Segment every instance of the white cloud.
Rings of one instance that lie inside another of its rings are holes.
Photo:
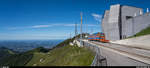
[[[50,27],[52,25],[35,25],[30,28],[41,28],[46,27]]]
[[[49,24],[47,25],[35,25],[30,27],[33,28],[41,28],[48,27],[61,26],[74,26],[74,24]]]
[[[98,26],[100,25],[89,24],[85,24],[88,26]]]
[[[33,28],[40,28],[49,27],[62,26],[69,26],[67,27],[71,26],[75,26],[75,24],[50,24],[46,25],[35,25],[30,27]],[[77,25],[79,25],[78,23]]]
[[[39,28],[43,28],[52,27],[61,26],[70,27],[74,27],[76,25],[74,24],[48,24],[46,25],[36,25],[30,26],[18,27],[9,27],[6,29],[12,30],[21,29],[25,29],[36,28],[34,29]],[[82,24],[90,27],[94,26],[98,26],[100,25],[90,24]],[[80,26],[80,24],[77,24],[77,26]]]
[[[101,22],[102,15],[98,14],[92,13],[92,15],[96,21]]]
[[[64,24],[64,26],[75,26],[75,24]]]

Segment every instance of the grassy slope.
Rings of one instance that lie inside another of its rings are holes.
[[[10,56],[15,54],[15,52],[10,49],[4,47],[0,47],[0,63],[5,57]]]
[[[129,38],[141,36],[150,34],[150,27],[146,27],[148,28],[144,29],[135,35],[130,37]]]
[[[94,54],[92,53],[93,52],[85,48],[81,48],[74,46],[70,46],[68,45],[60,48],[56,48],[50,51],[51,52],[43,53],[34,53],[34,55],[32,59],[27,65],[28,66],[36,65],[39,66],[67,66],[65,65],[70,66],[79,66],[90,65],[92,62],[94,58]],[[40,61],[41,59],[41,63]]]
[[[7,56],[15,54],[15,52],[14,52],[10,49],[4,47],[0,47],[0,58],[4,56]]]
[[[46,66],[50,66],[50,65],[54,66],[58,65],[59,66],[70,65],[74,66],[75,65],[79,66],[84,65],[90,65],[94,58],[94,54],[89,50],[85,48],[74,47],[74,46],[72,47],[68,45],[70,41],[71,43],[75,37],[71,39],[68,39],[62,42],[56,46],[51,49],[52,50],[45,49],[41,47],[28,51],[24,53],[18,54],[19,53],[14,54],[10,51],[7,52],[12,54],[14,55],[4,57],[0,62],[0,66],[25,66],[23,65],[31,66],[35,65]],[[41,57],[42,59],[40,63],[40,61]],[[3,52],[2,54],[4,54]]]
[[[43,52],[44,53],[48,51],[48,50],[45,49],[41,47],[37,48],[36,48],[32,50],[28,51],[24,53],[19,54],[15,54],[8,56],[4,57],[0,62],[0,66],[23,66],[27,64],[32,58],[33,57],[33,53],[38,52]],[[13,53],[11,51],[8,52]]]
[[[24,53],[22,54],[17,54],[13,55],[3,58],[0,62],[0,66],[23,66],[27,63],[28,63],[29,60],[31,60],[33,54],[29,53]]]

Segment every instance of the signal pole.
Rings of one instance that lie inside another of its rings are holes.
[[[82,47],[82,12],[80,13],[81,19],[80,30],[80,44]]]

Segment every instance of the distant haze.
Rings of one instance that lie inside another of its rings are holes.
[[[5,47],[13,50],[16,51],[22,52],[30,50],[38,47],[51,48],[54,46],[55,46],[64,40],[6,40],[4,41],[0,41],[0,47]]]

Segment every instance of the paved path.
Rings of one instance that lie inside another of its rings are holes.
[[[108,43],[104,43],[92,41],[88,42],[90,41],[85,41],[91,44],[95,44],[96,45],[100,48],[104,48],[108,50],[110,50],[114,52],[118,53],[125,56],[138,61],[148,64],[150,64],[150,50],[137,48],[136,47],[128,46],[121,45],[117,44]]]
[[[121,40],[116,41],[112,41],[111,43],[120,44],[124,45],[129,46],[140,48],[146,49],[150,50],[150,35],[145,35],[143,36],[132,38]]]

